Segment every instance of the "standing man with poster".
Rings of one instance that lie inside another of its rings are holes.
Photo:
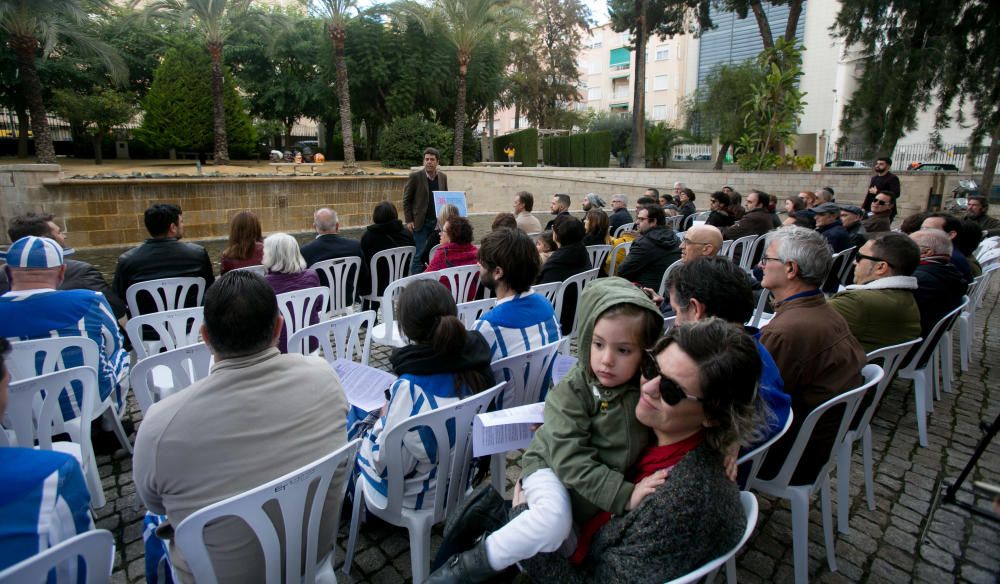
[[[411,268],[411,274],[421,273],[425,267],[420,259],[424,247],[436,224],[435,206],[432,199],[432,191],[448,191],[446,174],[438,172],[439,151],[429,146],[423,153],[423,169],[410,174],[404,189],[403,202],[405,225],[413,234],[416,250]]]

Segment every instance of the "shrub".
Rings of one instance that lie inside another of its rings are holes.
[[[406,167],[422,165],[422,152],[427,147],[436,147],[441,153],[441,163],[446,164],[451,158],[450,154],[453,150],[452,132],[440,124],[425,120],[419,113],[393,120],[382,132],[379,141],[379,157],[384,167]]]
[[[494,157],[498,160],[506,161],[507,157],[503,150],[511,145],[515,150],[514,160],[521,162],[523,167],[536,167],[538,162],[538,134],[536,129],[530,128],[494,138],[493,143]]]

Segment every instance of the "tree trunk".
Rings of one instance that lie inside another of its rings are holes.
[[[722,170],[726,154],[730,148],[730,144],[724,142],[721,146],[715,161],[714,170]]]
[[[18,137],[17,154],[17,158],[27,158],[29,154],[29,117],[27,111],[27,105],[22,92],[18,92],[15,96],[15,109],[17,121],[17,133]]]
[[[455,128],[453,164],[457,166],[463,166],[463,151],[462,153],[464,139],[466,100],[466,80],[469,58],[469,56],[459,55],[459,79],[457,96]]]
[[[227,140],[224,101],[224,79],[222,65],[222,43],[210,43],[208,49],[211,56],[213,115],[214,153],[214,161],[216,165],[229,163],[229,156]]]
[[[645,52],[647,38],[647,0],[636,0],[638,23],[636,30],[636,58],[632,120],[632,146],[629,159],[629,168],[645,168],[645,114],[644,110],[645,100],[645,69],[646,65]]]
[[[753,0],[749,3],[758,26],[759,32],[763,42],[764,49],[773,48],[773,36],[766,16],[759,0]],[[794,35],[794,27],[793,32]]]
[[[11,44],[17,56],[18,67],[22,80],[22,85],[30,116],[30,122],[35,146],[36,156],[39,163],[48,164],[53,164],[57,163],[53,143],[47,122],[47,114],[42,97],[42,89],[35,65],[35,51],[37,47],[37,41],[32,37],[12,37]]]
[[[336,77],[336,87],[338,99],[341,130],[344,154],[342,166],[346,169],[352,169],[356,167],[355,151],[353,140],[353,132],[347,68],[344,49],[346,36],[346,29],[342,27],[329,26],[329,35],[334,46]]]
[[[514,123],[514,130],[519,129],[520,111],[520,106],[519,102],[515,102],[514,107],[514,114],[515,118]]]
[[[1000,122],[992,133],[991,142],[982,176],[982,182],[979,191],[982,196],[989,198],[994,180],[995,170],[997,164],[1000,157]]]
[[[784,37],[785,41],[790,41],[794,39],[798,21],[801,14],[802,0],[792,0],[788,3],[789,11]]]
[[[102,146],[104,134],[99,132],[93,136],[94,158],[96,165],[101,165],[103,162],[103,157]]]

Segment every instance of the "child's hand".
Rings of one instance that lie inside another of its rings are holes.
[[[636,508],[646,496],[653,493],[658,486],[664,483],[669,473],[668,469],[663,469],[653,473],[640,481],[639,483],[635,484],[633,492],[627,505],[625,510],[630,511]]]
[[[512,502],[512,507],[516,507],[527,502],[521,487],[521,482],[519,479],[514,486]]]

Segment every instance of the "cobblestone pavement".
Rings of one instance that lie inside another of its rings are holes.
[[[838,572],[829,572],[825,559],[818,501],[814,501],[810,517],[809,574],[817,582],[997,582],[1000,563],[1000,525],[954,506],[940,504],[932,509],[932,502],[944,483],[954,479],[967,463],[980,437],[980,420],[992,421],[1000,409],[1000,305],[1000,281],[995,278],[977,318],[977,334],[970,370],[961,375],[957,367],[953,393],[944,394],[929,419],[930,447],[918,447],[912,392],[908,382],[896,381],[889,389],[873,422],[876,511],[869,511],[863,497],[860,449],[855,448],[852,481],[850,535],[837,535]],[[97,457],[108,503],[96,512],[97,526],[113,531],[117,545],[113,582],[143,582],[142,505],[137,499],[131,473],[131,460],[122,450],[114,454]],[[740,582],[791,582],[793,578],[790,507],[786,502],[758,495],[761,511],[756,532],[737,561]],[[411,578],[407,531],[375,522],[362,526],[358,551],[348,579],[340,575],[342,581],[383,583],[404,582]],[[1000,483],[1000,439],[986,451],[970,479]],[[387,368],[388,350],[373,350],[372,365]],[[988,507],[989,499],[964,491],[959,499]],[[343,561],[346,533],[344,528],[338,540],[338,566]],[[508,480],[519,471],[512,455],[508,464]],[[141,416],[133,400],[129,412],[137,426]],[[432,552],[440,541],[440,527],[432,535]]]

